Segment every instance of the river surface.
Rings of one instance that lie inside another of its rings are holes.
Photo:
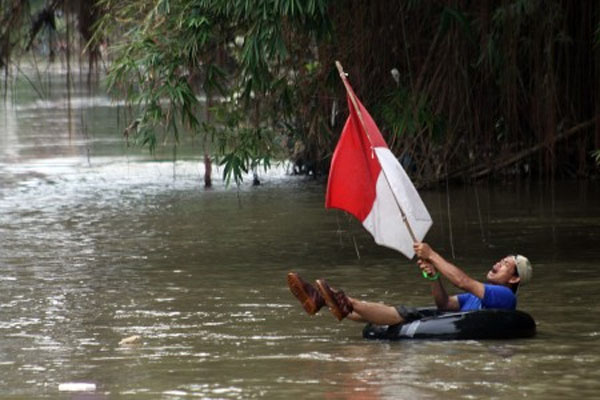
[[[530,257],[535,269],[533,282],[520,290],[519,308],[532,314],[539,330],[535,338],[509,341],[438,341],[386,342],[362,340],[362,325],[350,321],[338,322],[326,309],[312,318],[304,313],[286,287],[285,274],[293,269],[309,280],[323,277],[355,297],[394,304],[431,305],[430,289],[413,262],[392,251],[375,245],[359,224],[341,212],[324,209],[324,186],[307,178],[291,176],[283,164],[261,175],[261,186],[224,187],[216,170],[214,189],[203,190],[200,149],[192,149],[174,163],[125,145],[120,107],[101,93],[73,90],[70,113],[63,84],[54,83],[43,98],[21,82],[0,109],[0,397],[10,399],[52,398],[61,399],[291,399],[576,399],[597,397],[600,390],[600,192],[598,182],[540,184],[527,182],[420,191],[435,221],[426,241],[473,276],[482,278],[495,260],[518,251]],[[93,383],[96,389],[85,393],[64,391],[66,383]],[[135,335],[141,338],[132,345],[119,344],[122,339]]]

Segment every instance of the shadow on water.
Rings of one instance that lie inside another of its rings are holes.
[[[600,388],[599,307],[596,294],[599,283],[600,192],[594,183],[558,183],[552,188],[532,183],[468,187],[421,191],[435,223],[426,239],[440,251],[475,277],[482,277],[494,261],[518,251],[532,258],[536,274],[533,283],[521,291],[519,306],[536,317],[539,334],[531,340],[476,342],[372,342],[361,339],[361,325],[336,321],[325,311],[311,318],[301,311],[285,285],[285,274],[292,269],[311,280],[323,276],[355,297],[395,304],[431,305],[429,289],[412,262],[375,244],[359,225],[341,212],[324,209],[324,186],[287,175],[285,165],[264,175],[261,187],[227,188],[219,184],[207,192],[201,188],[203,163],[191,156],[175,163],[158,162],[126,147],[116,133],[115,107],[104,97],[87,98],[73,93],[75,135],[68,141],[62,101],[27,100],[1,110],[0,159],[0,384],[8,398],[64,398],[58,390],[60,382],[95,382],[94,398],[255,398],[376,399],[551,398],[592,398]],[[120,346],[121,339],[139,334],[140,342]],[[87,136],[83,137],[81,121],[86,122]]]

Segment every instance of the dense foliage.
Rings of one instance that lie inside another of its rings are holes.
[[[62,9],[80,21],[78,31],[87,39],[90,56],[100,43],[109,43],[111,65],[109,81],[116,94],[125,96],[134,113],[126,134],[133,140],[152,149],[167,137],[178,139],[182,131],[202,138],[209,186],[211,158],[216,156],[225,166],[225,179],[241,179],[242,173],[278,157],[292,157],[300,170],[320,174],[325,170],[346,115],[344,90],[335,73],[334,60],[341,60],[356,91],[375,118],[392,148],[418,182],[425,183],[450,178],[469,180],[490,176],[543,176],[582,177],[597,173],[600,143],[600,115],[598,46],[600,39],[600,5],[590,0],[581,2],[529,0],[478,1],[298,0],[97,0],[87,13],[73,7],[76,2],[55,0],[46,3],[46,10]],[[18,13],[4,11],[1,20],[8,23],[34,2],[2,0],[3,10],[12,5]],[[93,39],[84,35],[86,25],[96,28]]]
[[[97,30],[121,40],[112,45],[115,52],[110,76],[111,87],[121,89],[130,103],[138,106],[139,114],[127,131],[137,141],[155,148],[160,132],[172,133],[177,138],[182,129],[202,136],[208,168],[210,161],[210,150],[222,158],[225,179],[241,180],[243,173],[262,164],[268,166],[272,156],[285,156],[287,143],[309,127],[302,117],[303,103],[311,101],[309,97],[312,93],[299,88],[317,84],[310,76],[318,61],[316,44],[322,35],[327,34],[326,1],[215,1],[199,0],[120,1],[106,0],[99,3],[104,7],[105,16]],[[210,177],[204,179],[210,185]],[[202,105],[199,96],[205,99]]]

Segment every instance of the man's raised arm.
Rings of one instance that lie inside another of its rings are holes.
[[[481,299],[483,299],[485,288],[482,283],[470,277],[459,268],[447,261],[430,247],[427,243],[419,242],[413,245],[416,254],[419,258],[429,262],[455,286],[464,291],[469,292]]]

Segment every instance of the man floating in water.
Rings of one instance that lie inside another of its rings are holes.
[[[433,298],[438,309],[444,311],[466,311],[482,309],[501,309],[516,310],[517,294],[519,287],[528,283],[532,277],[532,267],[530,261],[522,255],[509,255],[495,263],[486,275],[487,282],[483,283],[472,278],[459,268],[446,260],[431,248],[427,243],[420,242],[413,245],[414,251],[419,258],[418,264],[426,278],[431,281]],[[323,279],[317,279],[314,286],[305,281],[297,273],[289,272],[287,278],[288,285],[292,293],[300,302],[307,313],[314,316],[325,304],[339,321],[345,318],[358,322],[368,322],[378,325],[392,325],[406,323],[423,317],[416,308],[401,306],[389,306],[384,304],[361,301],[347,296],[343,291],[334,289]],[[465,292],[449,297],[440,279],[441,274],[455,286]]]
[[[419,260],[418,264],[427,279],[431,280],[433,295],[437,309],[445,311],[467,311],[485,308],[511,310],[516,308],[516,294],[519,287],[531,280],[532,270],[529,260],[521,255],[505,257],[494,265],[487,275],[487,283],[480,282],[470,277],[459,268],[444,259],[427,244],[422,242],[433,221],[423,201],[396,157],[389,148],[374,120],[359,100],[351,87],[340,63],[335,63],[346,91],[349,114],[335,149],[331,162],[325,203],[326,207],[344,210],[357,218],[374,238],[376,243],[398,251],[410,259],[416,254]],[[417,309],[360,301],[330,287],[324,279],[318,279],[313,286],[305,281],[297,273],[291,272],[287,275],[288,286],[308,314],[315,314],[326,304],[338,320],[347,319],[379,325],[396,325],[424,317]],[[440,274],[465,293],[450,297],[439,279]]]

